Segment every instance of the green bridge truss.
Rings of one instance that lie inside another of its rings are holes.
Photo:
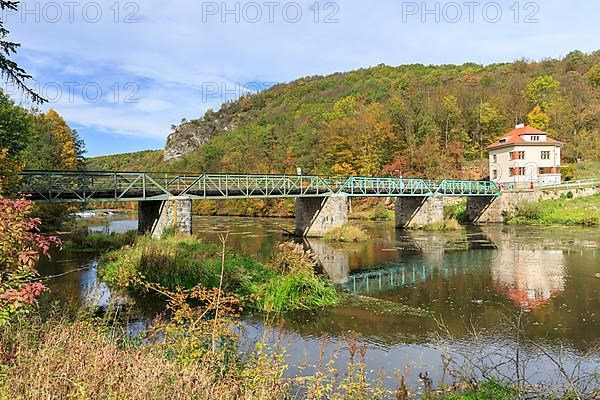
[[[450,180],[436,181],[417,179],[371,177],[329,178],[315,176],[236,174],[209,173],[200,175],[163,173],[75,171],[23,171],[17,191],[35,201],[46,202],[136,201],[153,200],[165,200],[183,196],[193,199],[287,198],[304,197],[322,197],[342,194],[354,197],[451,196],[496,196],[500,194],[499,186],[489,181]]]

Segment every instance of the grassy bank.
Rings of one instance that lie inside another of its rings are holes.
[[[216,325],[209,321],[196,320],[198,313],[190,314],[188,318],[157,323],[141,337],[130,338],[115,320],[93,317],[84,311],[73,318],[56,306],[48,311],[36,312],[28,317],[15,320],[11,325],[0,327],[0,399],[101,399],[114,400],[193,399],[247,400],[295,399],[320,400],[325,399],[406,400],[419,398],[433,400],[511,400],[519,398],[535,398],[570,400],[596,397],[577,397],[563,394],[536,396],[536,392],[517,391],[514,385],[492,378],[481,381],[456,380],[454,384],[437,386],[425,373],[420,374],[423,383],[420,396],[409,390],[400,371],[396,388],[384,387],[381,375],[373,375],[366,367],[367,346],[358,343],[356,337],[349,333],[340,352],[348,352],[349,360],[346,365],[338,363],[340,355],[322,356],[315,372],[288,378],[285,350],[278,345],[268,346],[261,343],[242,353],[237,345],[239,338],[231,329],[232,315],[222,315],[222,322]]]
[[[115,286],[139,288],[139,280],[157,284],[170,290],[182,289],[191,290],[198,286],[206,288],[220,288],[223,292],[237,295],[246,299],[248,304],[267,312],[279,312],[316,309],[336,305],[337,295],[332,285],[314,272],[315,259],[300,247],[292,244],[281,245],[277,254],[266,266],[251,258],[228,252],[218,245],[203,243],[189,236],[177,235],[169,235],[160,239],[155,239],[147,236],[139,237],[132,246],[122,248],[106,255],[99,272],[105,281]]]
[[[518,209],[516,213],[509,221],[514,223],[553,224],[561,224],[584,225],[596,226],[600,225],[600,195],[570,199],[566,197],[556,200],[548,200],[535,203],[529,203],[525,204]]]
[[[77,230],[66,235],[67,240],[63,243],[63,248],[68,251],[86,253],[101,253],[99,252],[114,250],[133,244],[137,236],[137,231],[134,230],[123,233],[90,232],[87,228],[83,229]]]

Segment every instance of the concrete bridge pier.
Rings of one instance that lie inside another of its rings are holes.
[[[162,201],[151,200],[138,202],[138,233],[143,234],[149,233],[154,237],[160,237],[167,227],[175,226],[182,232],[191,235],[192,231],[192,200],[185,197],[171,199],[170,200]]]
[[[395,224],[397,228],[407,229],[418,228],[437,222],[442,222],[444,219],[443,196],[419,196],[417,197],[398,197],[396,200]]]
[[[475,224],[498,223],[504,223],[504,218],[505,206],[503,196],[471,196],[467,198],[467,216],[468,222]]]
[[[303,237],[322,237],[329,231],[342,226],[348,222],[348,196],[344,195],[335,195],[326,197],[300,197],[296,199],[295,208],[295,235]]]

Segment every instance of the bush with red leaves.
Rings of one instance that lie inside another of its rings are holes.
[[[32,202],[25,199],[13,200],[0,197],[0,325],[8,323],[15,314],[28,312],[33,307],[38,305],[37,299],[43,292],[48,290],[40,281],[35,266],[41,256],[50,257],[50,250],[54,247],[61,247],[61,240],[55,236],[47,236],[40,233],[40,226],[42,222],[39,218],[30,217],[34,207]]]

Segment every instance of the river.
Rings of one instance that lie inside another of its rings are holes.
[[[261,315],[244,315],[241,329],[245,347],[259,341],[285,345],[290,375],[311,373],[322,357],[336,359],[335,364],[341,367],[348,362],[347,337],[357,335],[359,344],[367,345],[366,363],[373,375],[381,372],[386,385],[394,386],[400,373],[417,392],[422,385],[417,374],[427,372],[436,384],[444,378],[444,360],[451,359],[480,376],[484,370],[512,358],[518,346],[525,373],[530,381],[561,381],[549,355],[571,370],[579,365],[583,371],[599,370],[600,354],[592,350],[600,338],[600,229],[564,227],[491,226],[471,227],[463,231],[447,233],[396,230],[389,222],[363,222],[371,238],[367,243],[335,244],[311,238],[304,243],[319,257],[325,274],[339,287],[363,296],[383,300],[382,304],[401,304],[431,310],[433,317],[402,316],[362,304],[353,304],[314,314],[294,314],[266,322]],[[293,220],[277,219],[217,217],[194,217],[194,234],[206,242],[218,242],[218,232],[229,232],[228,246],[230,250],[267,261],[282,241],[289,240],[283,232],[293,230]],[[97,280],[95,268],[51,279],[48,284],[55,295],[72,305],[88,301],[105,305],[114,297],[106,285]],[[41,275],[57,275],[93,262],[90,257],[62,252],[50,262],[41,263]],[[119,216],[91,227],[96,230],[119,231],[137,228],[137,220]],[[139,305],[139,317],[128,325],[131,332],[141,331],[157,310],[150,304]],[[509,363],[498,368],[496,374],[514,374],[515,364]],[[523,330],[526,341],[515,334],[517,324]]]

